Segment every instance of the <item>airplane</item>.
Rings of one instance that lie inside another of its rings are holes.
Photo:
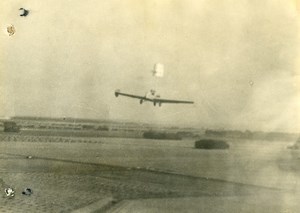
[[[144,95],[146,96],[142,96],[131,94],[121,92],[119,89],[115,91],[115,95],[117,98],[120,94],[120,96],[124,96],[132,98],[140,99],[140,104],[141,104],[145,101],[153,102],[154,107],[155,106],[158,104],[159,107],[160,105],[161,107],[162,103],[180,104],[192,104],[195,102],[191,101],[178,100],[164,99],[160,98],[160,95],[157,95],[155,90],[151,90]]]

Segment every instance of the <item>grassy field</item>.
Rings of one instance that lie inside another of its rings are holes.
[[[101,163],[131,167],[154,168],[166,171],[172,171],[185,174],[202,177],[207,177],[238,182],[245,183],[284,188],[295,188],[299,174],[297,166],[300,159],[297,156],[297,150],[290,150],[286,148],[290,143],[284,142],[252,141],[241,141],[235,140],[229,141],[230,149],[226,150],[200,150],[194,149],[194,140],[189,140],[177,141],[115,138],[70,138],[56,137],[44,138],[38,137],[35,141],[24,139],[24,142],[11,141],[8,143],[1,143],[1,149],[9,153],[15,153],[25,155],[30,155],[63,159],[75,159],[85,162]]]
[[[129,212],[134,208],[147,208],[155,212],[163,210],[181,202],[192,209],[200,208],[198,203],[207,204],[207,208],[201,206],[205,210],[215,202],[219,202],[219,207],[226,206],[230,209],[223,211],[231,213],[233,209],[223,203],[240,201],[250,204],[256,201],[257,209],[263,209],[266,205],[276,210],[279,206],[283,208],[287,206],[294,210],[300,188],[299,158],[300,154],[297,150],[290,150],[285,148],[295,142],[239,140],[227,140],[230,146],[228,150],[200,150],[194,148],[194,140],[158,140],[123,138],[36,136],[10,135],[1,135],[0,150],[0,172],[6,182],[15,183],[18,187],[22,187],[20,183],[28,183],[35,178],[40,184],[33,184],[39,191],[47,187],[51,192],[49,199],[53,199],[60,194],[50,189],[52,184],[67,188],[64,194],[68,206],[74,208],[108,196],[131,192],[133,200],[143,197],[149,199],[153,196],[162,199],[168,199],[169,204],[161,200],[137,201],[123,204],[129,205],[125,212]],[[91,193],[99,192],[95,199],[87,195],[84,188],[76,189],[78,185],[85,186],[91,190],[96,186],[97,190]],[[82,198],[79,205],[72,204],[72,199],[80,199],[80,195],[76,194],[76,190],[91,201]],[[46,209],[50,204],[45,201],[44,208],[40,208],[36,202],[43,202],[35,199],[32,204],[37,209]],[[55,198],[57,205],[53,210],[53,212],[65,205]],[[266,202],[261,205],[257,204],[257,197],[263,198]],[[199,183],[193,186],[193,178],[199,178]],[[264,189],[268,188],[277,192],[268,193]],[[200,197],[188,201],[187,197]],[[203,202],[203,196],[210,200],[211,201]],[[5,200],[5,205],[9,205],[9,201]],[[241,189],[239,184],[247,188]],[[32,155],[32,160],[26,157]],[[155,195],[155,191],[162,192]],[[233,201],[228,198],[234,196]],[[179,173],[181,178],[176,178]],[[251,196],[247,194],[251,190]],[[277,199],[275,203],[271,200]],[[29,203],[23,201],[24,205]],[[137,190],[139,187],[142,191]]]

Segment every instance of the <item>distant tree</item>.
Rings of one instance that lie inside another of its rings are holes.
[[[226,143],[228,142],[221,140],[204,139],[200,140],[195,142],[195,148],[200,149],[227,149],[229,148],[229,144]]]
[[[94,125],[82,125],[82,129],[87,130],[93,130],[95,128]]]
[[[9,121],[5,121],[4,124],[4,132],[19,132],[19,128],[16,123],[17,122]]]
[[[110,129],[106,126],[100,126],[96,129],[98,130],[103,131],[108,131]]]
[[[246,138],[248,138],[249,139],[253,137],[253,133],[249,130],[245,130],[244,134]]]
[[[205,133],[205,135],[210,136],[225,136],[225,132],[224,131],[210,130],[206,130]]]
[[[147,131],[143,133],[143,137],[149,139],[158,139],[175,140],[181,140],[181,138],[178,134],[170,133],[161,132],[151,131]]]

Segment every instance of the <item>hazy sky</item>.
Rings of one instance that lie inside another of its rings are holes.
[[[123,119],[132,121],[213,128],[300,131],[299,90],[298,56],[299,44],[299,18],[295,1],[281,0],[114,0],[107,1],[91,0],[55,1],[51,0],[0,1],[0,23],[1,27],[0,44],[1,48],[0,63],[0,93],[0,116],[29,115],[35,116],[72,117],[104,119]],[[195,101],[194,105],[166,105],[155,107],[149,103],[140,105],[138,99],[114,98],[114,90],[118,89],[143,96],[151,88],[156,89],[163,98],[191,100]],[[151,70],[157,61],[165,65],[165,75],[162,79],[152,77]],[[21,6],[30,10],[28,17],[20,17],[18,10]],[[9,37],[5,28],[11,24],[15,25],[16,33]]]

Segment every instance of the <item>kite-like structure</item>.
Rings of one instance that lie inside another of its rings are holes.
[[[158,77],[163,77],[164,75],[164,65],[159,63],[156,63],[154,66],[154,68],[152,72],[153,74],[153,76]]]
[[[159,94],[156,93],[156,89],[152,89],[143,96],[142,95],[138,95],[122,92],[119,89],[115,91],[115,96],[117,97],[119,96],[123,96],[131,98],[139,99],[140,104],[142,104],[144,102],[152,102],[154,106],[158,105],[159,106],[166,103],[171,104],[192,104],[195,102],[191,101],[183,100],[171,99],[167,99],[161,98]],[[154,77],[160,77],[160,78],[164,76],[164,65],[160,63],[156,63],[154,66],[154,68],[152,71]]]

